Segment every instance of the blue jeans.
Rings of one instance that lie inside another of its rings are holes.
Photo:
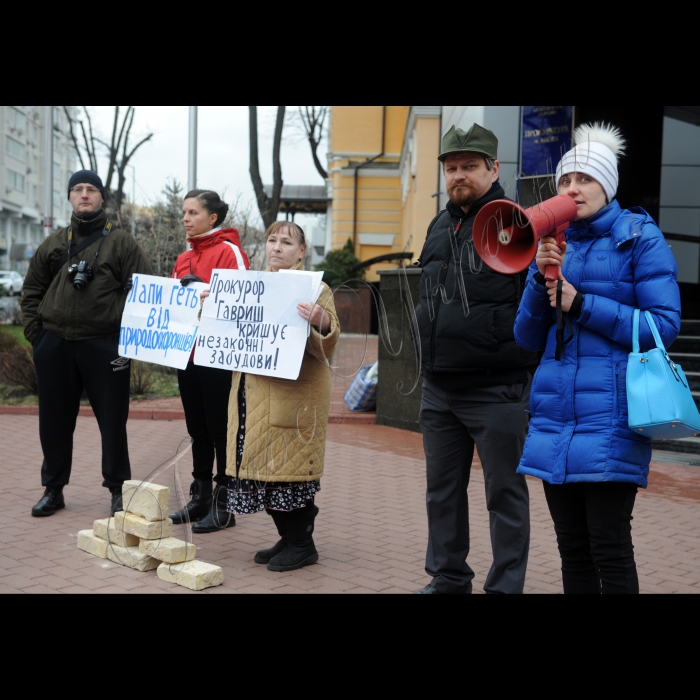
[[[554,524],[562,565],[564,594],[639,594],[639,587],[631,535],[632,512],[638,487],[636,484],[613,482],[579,483],[559,485],[553,485],[543,482],[545,495]]]

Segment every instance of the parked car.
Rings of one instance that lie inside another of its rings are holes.
[[[4,293],[10,296],[21,295],[23,286],[23,277],[18,273],[14,271],[0,271],[0,285],[3,289]]]

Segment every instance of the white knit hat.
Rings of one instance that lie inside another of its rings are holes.
[[[599,122],[579,126],[574,132],[572,141],[575,146],[565,154],[559,163],[556,170],[556,183],[557,187],[563,175],[575,172],[586,174],[592,177],[601,184],[606,195],[608,202],[612,201],[617,191],[619,179],[617,165],[617,156],[623,154],[626,143],[617,127]]]

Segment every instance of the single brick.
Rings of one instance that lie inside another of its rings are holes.
[[[173,523],[171,519],[167,519],[160,521],[150,521],[140,516],[122,511],[117,511],[114,516],[115,525],[118,530],[122,530],[141,539],[149,539],[154,540],[168,538],[172,535]]]
[[[196,551],[195,545],[173,537],[156,540],[140,540],[139,548],[142,553],[155,557],[164,562],[174,564],[194,560]]]
[[[180,564],[161,563],[157,570],[157,575],[160,579],[177,584],[192,590],[198,591],[210,587],[222,585],[224,578],[221,567],[195,560]]]
[[[128,480],[122,485],[123,506],[125,511],[137,515],[150,521],[160,521],[166,519],[168,515],[168,506],[170,495],[170,488],[161,485],[135,480]]]
[[[130,547],[126,548],[114,545],[108,545],[107,558],[116,563],[141,571],[148,571],[157,568],[162,562],[142,553],[141,553],[138,547]]]
[[[93,530],[84,530],[78,532],[77,541],[77,545],[79,549],[100,558],[107,558],[108,542],[94,534]]]
[[[113,544],[123,547],[138,546],[139,542],[139,538],[131,534],[124,532],[115,525],[114,518],[94,520],[93,529],[96,536]]]

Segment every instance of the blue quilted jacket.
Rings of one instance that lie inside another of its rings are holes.
[[[632,348],[632,321],[634,308],[651,311],[666,348],[674,341],[680,329],[680,300],[675,259],[661,232],[649,215],[640,208],[624,210],[614,201],[588,219],[574,222],[566,232],[567,248],[562,274],[584,297],[580,316],[572,319],[573,339],[565,345],[561,361],[554,360],[556,344],[556,312],[550,305],[546,288],[534,279],[537,269],[533,262],[519,308],[514,330],[517,343],[527,350],[544,352],[533,382],[530,400],[531,423],[518,473],[535,476],[553,484],[612,481],[635,483],[646,488],[651,454],[650,440],[631,431],[628,426],[626,375],[628,355]],[[644,350],[656,346],[646,323],[640,323],[640,344]]]

